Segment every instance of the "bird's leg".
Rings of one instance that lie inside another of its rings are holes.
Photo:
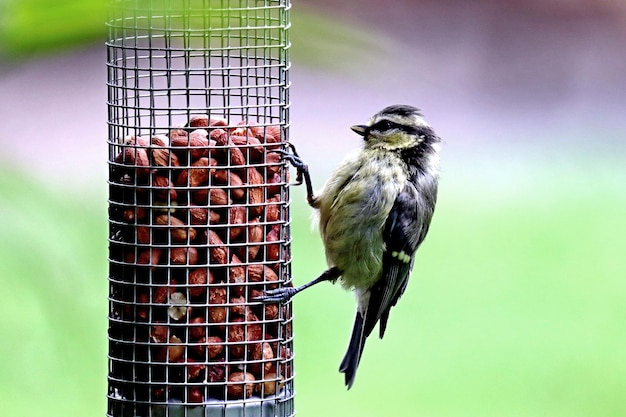
[[[318,277],[311,281],[298,287],[285,287],[264,291],[264,295],[256,298],[254,301],[269,302],[285,302],[298,293],[318,283],[326,281],[335,281],[341,274],[340,270],[336,267],[332,267],[327,270]]]
[[[295,185],[301,185],[304,181],[307,191],[307,200],[309,204],[314,207],[316,206],[316,198],[314,194],[313,188],[308,166],[301,158],[298,154],[293,144],[289,143],[289,147],[291,148],[291,152],[279,149],[274,151],[281,155],[283,159],[291,163],[297,170],[296,181]]]

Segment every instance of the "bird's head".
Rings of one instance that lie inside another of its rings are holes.
[[[418,108],[406,105],[393,105],[383,109],[372,117],[367,125],[356,125],[351,127],[352,130],[363,137],[366,142],[366,147],[374,147],[383,148],[389,150],[410,148],[418,145],[434,133],[432,129],[424,120]]]

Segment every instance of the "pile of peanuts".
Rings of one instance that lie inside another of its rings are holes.
[[[190,403],[201,403],[209,398],[232,399],[274,395],[284,381],[291,378],[292,353],[285,342],[291,340],[291,313],[289,305],[253,302],[265,289],[276,288],[288,257],[284,227],[287,217],[284,189],[289,177],[277,150],[282,142],[280,126],[258,126],[245,122],[231,128],[225,119],[196,115],[189,122],[162,135],[127,137],[111,163],[110,202],[111,316],[121,323],[132,324],[135,328],[133,336],[145,349],[145,369],[133,370],[136,379],[145,374],[151,400],[164,401],[175,399]],[[110,334],[123,333],[113,322]]]

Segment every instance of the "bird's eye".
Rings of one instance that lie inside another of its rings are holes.
[[[396,127],[393,123],[388,120],[382,120],[372,125],[372,130],[376,130],[382,132],[390,130]]]

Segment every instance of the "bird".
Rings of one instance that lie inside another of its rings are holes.
[[[363,146],[348,156],[333,172],[319,193],[314,193],[309,168],[291,144],[289,150],[278,150],[282,157],[297,169],[296,185],[305,182],[308,204],[316,210],[319,227],[329,268],[316,278],[298,287],[283,287],[265,291],[259,300],[265,302],[284,302],[305,289],[324,281],[340,282],[343,288],[354,292],[357,304],[353,327],[347,350],[338,370],[343,373],[348,391],[353,385],[366,341],[378,323],[380,340],[384,337],[391,308],[395,306],[405,291],[414,262],[416,252],[427,235],[436,204],[439,175],[439,155],[441,140],[426,121],[418,108],[408,105],[391,105],[378,112],[365,124],[352,126],[351,130],[363,138]]]

